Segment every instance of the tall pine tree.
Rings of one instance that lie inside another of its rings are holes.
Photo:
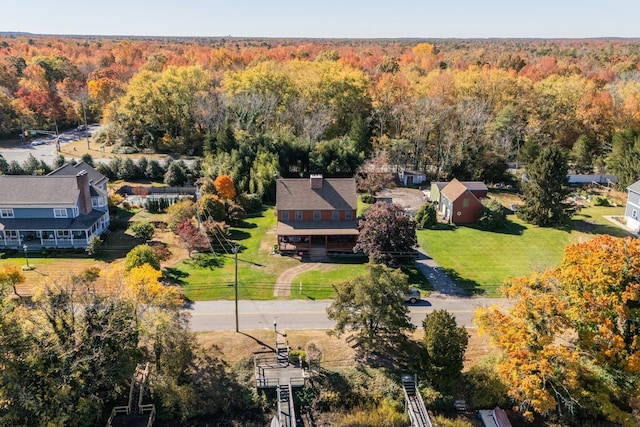
[[[518,214],[523,220],[536,225],[546,227],[559,227],[571,218],[571,212],[565,200],[570,191],[567,187],[568,181],[567,173],[568,169],[567,161],[560,149],[555,146],[550,146],[543,149],[537,158],[528,168],[527,173],[530,181],[523,183],[523,193],[524,205],[519,209]]]

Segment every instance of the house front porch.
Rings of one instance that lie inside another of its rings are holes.
[[[100,212],[99,214],[89,215],[83,215],[84,218],[77,218],[65,221],[61,221],[54,219],[26,219],[4,220],[0,225],[0,248],[23,250],[26,246],[28,251],[36,251],[42,248],[59,248],[63,249],[86,248],[92,235],[100,235],[107,230],[109,222],[107,213]]]
[[[315,249],[323,248],[326,254],[337,253],[351,253],[356,242],[358,233],[355,221],[343,222],[288,223],[279,222],[276,230],[278,251],[282,253],[308,253]]]

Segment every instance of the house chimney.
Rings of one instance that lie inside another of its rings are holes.
[[[78,189],[80,190],[79,197],[80,212],[85,214],[91,212],[92,208],[89,182],[88,175],[86,170],[81,170],[76,176]]]
[[[310,176],[310,185],[312,189],[318,189],[322,188],[323,184],[323,175],[321,174],[313,174],[311,175]]]

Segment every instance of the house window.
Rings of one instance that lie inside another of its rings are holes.
[[[289,221],[289,211],[282,211],[281,216],[281,220],[284,221]]]
[[[313,220],[316,221],[320,221],[321,219],[321,212],[317,210],[313,212]]]
[[[345,212],[345,220],[352,220],[352,211],[348,210],[346,211]]]
[[[332,212],[332,221],[339,221],[339,220],[340,214],[339,216],[339,211],[335,210],[333,211]]]
[[[18,238],[18,234],[17,230],[8,230],[4,232],[7,239],[16,239]]]
[[[71,234],[69,230],[58,230],[57,229],[56,234],[58,238],[70,238]]]
[[[77,206],[73,208],[73,216],[74,218],[78,216],[79,216],[79,210]]]
[[[300,210],[296,211],[295,212],[295,220],[298,221],[302,221],[303,217],[302,211],[298,211]]]
[[[0,218],[14,218],[14,213],[13,209],[0,209]]]
[[[469,200],[468,198],[464,198],[463,201],[463,208],[468,208],[469,206]]]
[[[67,216],[67,210],[65,209],[54,209],[54,217],[57,218],[66,218]]]
[[[95,208],[101,207],[105,206],[106,202],[104,197],[95,197],[91,199],[92,203],[92,207]]]
[[[637,219],[637,210],[635,209],[633,209],[632,213],[632,217],[633,219]]]

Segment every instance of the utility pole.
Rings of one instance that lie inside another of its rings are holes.
[[[236,245],[234,249],[235,259],[235,287],[234,285],[235,293],[235,328],[236,332],[239,332],[239,327],[238,304],[238,257],[239,245]]]

